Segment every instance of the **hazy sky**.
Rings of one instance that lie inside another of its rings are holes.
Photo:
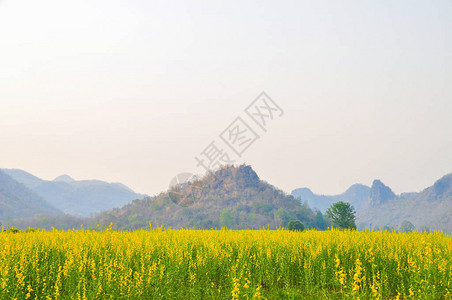
[[[379,178],[396,192],[418,191],[452,170],[452,1],[446,1],[152,1],[80,0],[74,1],[0,0],[0,167],[24,169],[47,180],[66,173],[77,179],[98,179],[126,184],[138,192],[154,194],[166,189],[172,177],[181,172],[199,172],[195,159],[213,140],[238,162],[245,162],[253,166],[261,178],[288,192],[295,188],[307,186],[317,193],[332,194],[341,192],[354,183],[371,184],[373,179]],[[218,136],[238,116],[254,127],[243,111],[264,90],[284,111],[284,115],[271,122],[266,133],[256,130],[260,137],[240,158],[235,157]]]

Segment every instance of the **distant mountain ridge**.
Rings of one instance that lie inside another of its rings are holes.
[[[294,197],[299,198],[301,202],[306,202],[311,208],[319,210],[323,212],[335,202],[342,201],[351,203],[355,208],[357,212],[357,223],[360,228],[368,227],[377,228],[397,228],[404,220],[409,221],[414,224],[417,228],[428,228],[432,230],[440,230],[452,232],[452,174],[448,174],[439,179],[431,186],[418,193],[416,192],[403,193],[399,195],[395,194],[390,187],[385,185],[381,180],[375,179],[370,188],[364,185],[359,184],[353,185],[345,192],[339,195],[328,196],[314,194],[309,188],[302,188],[296,189],[291,193]]]
[[[388,202],[389,201],[397,198],[397,197],[389,187],[385,185],[379,180],[378,179],[373,181],[372,188],[371,186],[368,204],[371,206],[378,206]]]
[[[368,227],[372,224],[372,227],[397,227],[405,220],[412,222],[416,227],[421,228],[427,227],[432,230],[440,230],[452,232],[452,174],[448,174],[439,179],[431,186],[418,193],[404,193],[399,196],[395,195],[389,188],[380,182],[374,182],[368,204],[358,212],[358,221]]]
[[[66,213],[78,216],[86,216],[117,207],[121,207],[136,199],[140,199],[146,196],[135,192],[126,186],[120,183],[109,183],[98,180],[75,180],[68,175],[62,175],[51,181],[44,180],[25,171],[16,169],[0,169],[5,173],[17,181],[24,184],[28,188],[59,210]]]
[[[61,182],[72,183],[76,181],[71,177],[68,175],[64,174],[59,176],[52,181],[57,182]]]
[[[348,202],[352,204],[357,211],[364,207],[368,201],[371,189],[368,186],[360,184],[354,184],[347,189],[344,193],[337,195],[321,195],[315,194],[308,188],[301,188],[293,190],[291,194],[293,196],[300,199],[303,203],[305,200],[310,208],[316,209],[324,213],[333,203],[341,201]]]
[[[10,208],[11,203],[28,205],[24,199],[31,199],[32,209],[24,209],[25,215],[32,215],[38,212],[56,211],[51,204],[47,203],[39,196],[44,194],[58,204],[66,206],[67,211],[79,209],[86,205],[91,209],[104,209],[109,205],[116,207],[91,218],[84,218],[84,223],[105,224],[112,222],[120,229],[147,228],[150,221],[153,225],[162,225],[166,227],[184,227],[211,228],[225,226],[235,229],[284,226],[289,219],[298,219],[310,227],[323,228],[328,221],[324,219],[322,214],[332,203],[340,201],[350,202],[357,211],[357,224],[359,228],[399,227],[403,221],[410,221],[417,228],[428,228],[452,233],[452,173],[444,176],[436,181],[429,187],[420,192],[404,193],[397,195],[379,179],[374,180],[371,187],[355,183],[342,194],[330,196],[314,194],[309,188],[295,189],[290,196],[261,180],[250,166],[243,165],[238,167],[228,166],[190,182],[179,185],[154,197],[146,197],[142,200],[130,201],[141,198],[127,187],[119,183],[107,183],[97,180],[75,180],[66,175],[59,176],[52,181],[47,181],[20,170],[6,170],[0,178],[0,215]],[[118,192],[135,195],[123,205],[115,203],[109,198],[99,207],[95,207],[95,200],[86,201],[86,195],[95,195],[93,199],[100,199],[99,195],[105,195],[106,190],[117,195]],[[23,197],[11,197],[10,191],[21,190]],[[25,184],[20,184],[4,173],[8,173]],[[61,218],[55,217],[56,223],[65,224]],[[34,226],[33,220],[25,220],[29,226]],[[71,226],[79,221],[75,218],[71,218]],[[320,210],[317,213],[308,207]],[[180,204],[188,199],[188,203]]]
[[[23,184],[18,182],[1,170],[0,171],[0,220],[5,221],[15,218],[19,218],[31,217],[37,214],[56,214],[61,213],[60,211],[47,202],[41,197],[28,188]]]

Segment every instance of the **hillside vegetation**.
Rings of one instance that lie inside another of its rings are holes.
[[[261,180],[250,166],[242,165],[237,167],[233,166],[227,166],[213,173],[208,173],[203,177],[189,183],[181,184],[155,197],[148,197],[142,200],[136,200],[120,209],[115,209],[100,215],[95,220],[101,224],[109,224],[113,222],[117,228],[128,229],[147,228],[150,222],[155,226],[160,226],[177,228],[181,227],[212,228],[228,227],[234,229],[261,228],[265,226],[269,228],[285,227],[290,220],[299,220],[307,227],[326,229],[328,224],[321,213],[315,213],[292,196],[288,195],[271,185]]]

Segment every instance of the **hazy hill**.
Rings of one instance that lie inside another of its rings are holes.
[[[11,169],[1,169],[17,181],[22,183],[37,194],[54,206],[65,213],[81,216],[86,216],[116,207],[121,207],[135,199],[143,198],[145,195],[138,194],[124,185],[119,183],[109,183],[97,180],[87,180],[77,181],[66,175],[59,176],[52,181],[43,180],[33,175],[21,170]]]
[[[299,199],[303,202],[307,202],[309,207],[319,210],[323,213],[334,203],[340,201],[348,202],[352,204],[358,212],[368,202],[370,191],[370,187],[360,184],[354,184],[343,193],[338,195],[321,195],[315,194],[308,188],[299,188],[292,191],[291,195]]]
[[[440,230],[452,232],[452,174],[449,174],[436,181],[433,185],[418,193],[405,193],[398,196],[393,193],[390,188],[379,181],[374,181],[370,194],[369,200],[367,204],[358,214],[358,222],[366,226],[372,225],[372,227],[398,227],[405,220],[409,221],[414,224],[417,228],[427,227],[433,230]]]
[[[179,185],[155,197],[134,201],[122,208],[103,213],[96,221],[102,224],[114,223],[117,228],[124,229],[149,228],[149,221],[155,226],[176,227],[218,228],[226,226],[233,229],[256,228],[267,226],[274,228],[287,225],[289,220],[298,219],[308,226],[320,228],[326,228],[326,222],[320,213],[316,214],[293,197],[261,180],[251,167],[243,165],[238,167],[228,166],[189,183]]]
[[[377,207],[397,198],[398,198],[389,187],[385,185],[379,180],[374,180],[374,181],[371,188],[368,203],[368,205],[372,207]]]
[[[0,169],[2,171],[18,182],[22,183],[29,188],[32,189],[37,186],[43,183],[45,181],[29,173],[22,170],[16,169]]]
[[[17,218],[30,217],[39,214],[62,213],[38,195],[29,189],[23,184],[18,182],[0,170],[0,220],[9,220],[13,218]]]

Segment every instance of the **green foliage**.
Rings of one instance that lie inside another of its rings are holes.
[[[253,223],[257,216],[256,214],[252,213],[250,213],[248,217],[249,218],[249,222],[252,223]]]
[[[13,227],[8,228],[5,232],[8,233],[20,233],[21,231],[20,229]]]
[[[262,201],[257,201],[252,204],[257,213],[265,215],[270,215],[273,210],[275,210],[275,208],[273,205],[266,203]]]
[[[303,231],[304,229],[304,225],[298,220],[290,220],[288,224],[288,229],[294,231]]]
[[[35,232],[39,231],[39,229],[35,227],[30,227],[26,229],[25,232]]]
[[[305,222],[310,219],[312,212],[309,208],[305,202],[304,204],[296,209],[296,215],[297,219],[298,219]]]
[[[326,230],[327,228],[327,223],[322,213],[323,212],[317,211],[315,219],[315,228],[317,228],[319,230]]]
[[[220,221],[221,227],[226,227],[230,228],[235,224],[236,212],[230,209],[223,209],[220,215]]]
[[[332,224],[340,228],[356,229],[356,223],[355,225],[356,216],[356,212],[351,204],[343,201],[341,201],[332,204],[330,208],[328,208],[326,212],[326,216],[331,220]]]
[[[275,213],[275,214],[274,218],[277,225],[278,226],[282,227],[286,227],[289,221],[289,216],[287,212],[283,209],[282,208],[278,208],[278,209]]]

